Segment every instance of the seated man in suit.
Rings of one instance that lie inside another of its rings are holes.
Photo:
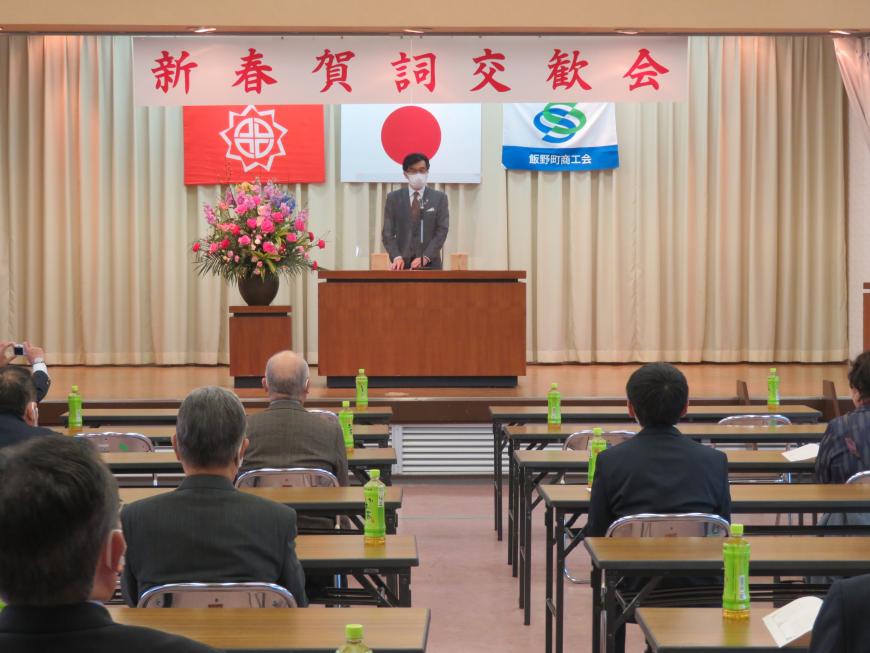
[[[341,429],[337,421],[321,414],[307,412],[303,406],[308,395],[310,384],[308,363],[293,351],[282,351],[272,356],[267,363],[262,384],[270,399],[270,406],[264,411],[250,415],[247,419],[247,435],[250,443],[245,455],[241,471],[271,467],[297,467],[320,468],[333,473],[343,487],[348,485],[348,462]],[[334,527],[335,519],[300,516],[299,527],[305,529],[327,529]]]
[[[36,389],[36,403],[41,402],[48,392],[51,382],[45,360],[45,355],[44,350],[25,341],[23,344],[24,354],[31,368],[33,382]],[[10,363],[16,356],[14,351],[15,341],[0,341],[0,368],[4,367]]]
[[[36,394],[32,376],[23,368],[16,366],[0,367],[0,448],[20,443],[37,436],[58,435],[52,430],[38,426],[38,408]]]
[[[300,607],[307,605],[302,567],[295,553],[296,513],[289,507],[235,490],[233,483],[248,443],[245,437],[245,411],[237,396],[222,387],[202,387],[190,393],[181,404],[172,444],[187,476],[176,490],[126,505],[120,515],[128,548],[122,582],[122,591],[126,602],[133,607],[144,592],[154,586],[179,582],[275,582],[291,591]]]
[[[590,510],[584,536],[602,537],[617,518],[640,513],[681,513],[696,512],[716,514],[729,521],[731,507],[726,456],[722,452],[703,445],[681,434],[675,425],[688,409],[688,386],[685,376],[674,366],[664,363],[643,365],[631,375],[626,387],[629,413],[642,427],[636,436],[599,454],[590,499]],[[622,650],[625,632],[623,628],[617,636],[617,650]]]
[[[384,220],[382,234],[382,242],[389,255],[392,270],[415,269],[438,269],[442,268],[441,251],[449,231],[449,214],[447,194],[426,187],[430,163],[428,157],[421,153],[411,153],[403,159],[403,173],[409,183],[409,188],[397,190],[388,194],[384,208]]]
[[[91,444],[80,439],[60,438],[38,438],[0,453],[0,597],[9,604],[0,613],[0,651],[7,653],[109,653],[141,653],[160,651],[171,653],[215,653],[213,649],[184,638],[150,629],[116,624],[100,602],[112,598],[126,547],[117,520],[119,501],[116,482]]]
[[[862,653],[868,650],[870,639],[870,622],[866,617],[866,607],[870,601],[870,575],[863,575],[847,579],[834,581],[813,626],[809,653]]]

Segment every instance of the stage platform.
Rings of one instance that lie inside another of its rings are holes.
[[[529,365],[517,388],[370,388],[370,404],[389,404],[394,410],[394,423],[480,423],[489,421],[488,404],[518,404],[543,401],[552,381],[558,383],[565,404],[612,404],[625,402],[625,382],[638,364],[566,365]],[[54,425],[66,405],[66,395],[73,384],[78,385],[86,405],[105,407],[144,405],[176,407],[191,389],[206,385],[217,385],[233,390],[233,382],[227,366],[153,366],[119,367],[51,366],[52,388],[40,408],[41,423]],[[845,362],[828,364],[684,364],[679,366],[687,376],[690,388],[690,400],[702,400],[706,403],[738,403],[737,381],[746,381],[752,404],[766,401],[766,377],[771,366],[777,367],[784,402],[807,404],[822,410],[826,417],[830,416],[830,403],[823,400],[823,380],[831,380],[835,385],[841,406],[848,411],[850,404],[847,377],[848,366]],[[326,380],[317,374],[317,366],[312,366],[310,404],[339,407],[342,399],[351,398],[352,391],[326,387]],[[259,389],[236,389],[237,394],[247,403],[266,403],[265,393]]]

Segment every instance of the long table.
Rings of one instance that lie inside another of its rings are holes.
[[[691,422],[679,424],[680,431],[688,437],[721,445],[736,445],[754,443],[767,447],[779,444],[783,449],[787,445],[821,441],[826,429],[826,423],[794,424],[764,428],[728,426],[715,423]],[[508,564],[514,565],[515,548],[513,544],[516,533],[516,488],[514,484],[518,475],[513,454],[520,450],[542,450],[550,446],[563,444],[571,434],[580,431],[588,431],[601,424],[595,423],[564,423],[557,426],[543,424],[503,425],[503,436],[506,440],[509,454],[508,467]],[[633,423],[606,423],[606,430],[635,433],[640,430],[639,424]]]
[[[87,427],[99,427],[107,425],[172,425],[176,423],[178,410],[174,408],[162,408],[146,406],[119,408],[88,408],[86,403],[83,407],[83,424]],[[366,408],[350,407],[354,414],[354,424],[386,424],[392,421],[392,408],[388,406],[370,406]],[[258,406],[245,406],[246,414],[254,414],[265,410],[267,405]],[[61,423],[66,427],[68,420],[68,411],[64,411],[61,415]],[[316,402],[311,402],[306,408],[318,408]]]
[[[605,638],[605,652],[613,653],[615,632],[631,615],[636,602],[621,612],[616,596],[616,584],[622,577],[635,577],[647,579],[638,596],[640,603],[664,576],[715,576],[722,573],[722,538],[673,538],[585,538],[583,542],[592,560],[591,587],[600,587],[603,579],[604,594],[593,592],[592,637],[592,651],[598,651],[602,633]],[[866,573],[870,568],[870,548],[864,538],[831,536],[822,538],[809,536],[781,537],[758,536],[749,538],[752,549],[749,568],[751,576],[807,575],[820,576],[848,576]],[[600,628],[602,612],[605,616],[604,632]]]
[[[338,532],[359,534],[363,529],[363,521],[365,509],[363,487],[320,487],[316,488],[298,487],[269,487],[241,488],[240,491],[292,507],[299,514],[315,517],[320,516],[334,517],[338,515],[347,517],[354,530]],[[395,534],[398,526],[398,511],[402,503],[403,491],[401,487],[392,486],[386,488],[384,505],[387,534]],[[122,505],[173,491],[173,488],[155,488],[119,488]]]
[[[543,403],[530,406],[489,406],[493,427],[494,503],[494,528],[500,542],[503,535],[502,513],[503,503],[503,477],[502,456],[509,443],[505,430],[506,425],[547,424],[547,406]],[[782,405],[772,410],[764,405],[718,405],[690,404],[687,413],[679,427],[688,422],[716,422],[728,416],[756,414],[785,416],[793,422],[818,422],[821,417],[820,411],[803,405]],[[562,423],[583,423],[626,422],[631,420],[626,405],[602,406],[567,406],[563,404],[561,411]]]
[[[182,467],[173,451],[159,451],[144,453],[140,452],[104,453],[100,455],[114,474],[141,474],[182,473]],[[385,484],[391,485],[391,468],[397,461],[395,450],[391,447],[359,448],[348,453],[348,469],[362,485],[369,480],[367,470],[372,469],[380,469],[381,477]]]
[[[66,434],[71,436],[83,433],[118,432],[142,434],[149,438],[155,446],[170,446],[172,436],[174,432],[174,425],[123,424],[115,428],[90,427],[83,429],[66,429]],[[354,443],[358,447],[372,444],[382,447],[389,447],[391,434],[389,424],[353,424]]]
[[[419,608],[398,608],[387,610],[368,607],[358,607],[342,609],[265,609],[143,609],[109,606],[109,611],[115,623],[153,628],[192,639],[215,648],[236,653],[274,653],[280,651],[286,653],[333,653],[344,641],[344,628],[347,623],[361,623],[364,628],[364,641],[375,651],[386,653],[425,653],[430,619],[430,610]]]
[[[564,591],[564,577],[562,573],[568,556],[582,540],[582,535],[575,527],[576,520],[589,511],[590,493],[585,485],[541,485],[539,492],[546,506],[545,521],[547,535],[545,599],[546,625],[546,652],[551,653],[554,640],[557,653],[563,651]],[[798,484],[731,484],[732,514],[766,514],[786,512],[815,514],[826,512],[859,513],[870,512],[870,485]],[[810,533],[867,533],[868,526],[837,527],[823,527],[799,525],[746,527],[747,533],[805,534]]]
[[[761,653],[778,653],[780,650],[762,620],[772,609],[752,608],[748,620],[727,620],[722,618],[722,611],[718,608],[659,608],[643,607],[636,610],[635,616],[653,653],[735,653],[742,652]],[[786,646],[785,650],[792,653],[808,651],[810,641],[810,632]]]
[[[534,490],[544,487],[541,483],[551,474],[562,474],[570,472],[585,472],[588,467],[588,455],[587,451],[567,450],[518,450],[513,453],[517,478],[511,480],[510,489],[513,499],[511,503],[514,510],[509,517],[516,526],[509,530],[509,562],[514,576],[519,575],[519,607],[524,608],[524,624],[529,625],[531,617],[529,604],[526,598],[529,593],[531,573],[531,523],[533,511],[542,498],[533,499]],[[726,450],[729,472],[758,472],[782,474],[813,472],[815,460],[801,461],[790,461],[784,457],[782,451],[740,450]]]
[[[331,535],[299,535],[296,540],[296,554],[306,572],[317,571],[328,575],[347,574],[356,579],[371,602],[382,607],[411,607],[411,568],[419,565],[416,537],[404,535],[388,535],[384,546],[365,546],[363,536]],[[357,590],[350,589],[344,592],[332,590],[330,594],[331,603],[342,605],[348,604],[351,600],[340,600],[347,595],[358,601]],[[396,579],[396,583],[391,582],[392,577]]]

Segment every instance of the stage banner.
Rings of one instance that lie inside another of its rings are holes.
[[[419,151],[431,159],[429,181],[433,183],[480,183],[481,157],[481,106],[477,104],[388,105],[366,104],[341,105],[341,157],[340,170],[342,182],[404,182],[401,163],[407,154]]]
[[[617,168],[619,164],[615,115],[615,106],[611,103],[551,103],[547,104],[503,104],[503,133],[502,164],[508,169],[556,171],[576,171]]]
[[[324,128],[324,105],[287,105],[279,106],[257,105],[237,106],[185,106],[183,110],[184,144],[184,183],[189,185],[234,183],[258,179],[286,183],[322,183],[325,179]]]
[[[686,97],[688,36],[321,36],[263,36],[253,35],[218,37],[210,35],[197,37],[134,36],[134,89],[136,105],[166,105],[406,103],[556,102],[590,102],[681,101]]]

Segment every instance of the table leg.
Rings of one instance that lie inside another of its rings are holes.
[[[398,574],[399,586],[398,590],[399,600],[399,606],[408,608],[412,607],[411,592],[411,579],[410,570]]]
[[[494,528],[497,533],[498,542],[502,540],[502,464],[502,453],[501,424],[497,421],[493,421],[493,444],[494,488]]]
[[[603,653],[615,653],[615,632],[614,623],[616,620],[616,602],[614,582],[610,577],[610,573],[605,576],[605,586],[603,619],[604,621],[603,627],[604,641]]]
[[[514,568],[518,570],[513,575],[519,577],[519,584],[518,607],[523,609],[524,585],[524,575],[522,572],[524,550],[523,549],[525,520],[521,517],[524,513],[524,508],[523,504],[525,496],[523,489],[523,485],[526,474],[518,470],[518,475],[515,479],[515,485],[519,487],[515,502],[515,509],[516,513],[515,524],[515,538],[517,551],[514,556]]]
[[[513,455],[513,450],[510,450],[508,460],[508,561],[512,568],[512,576],[517,578],[518,574],[519,521],[520,517],[520,489],[519,470]]]
[[[385,510],[385,516],[386,534],[396,534],[398,525],[398,515],[397,510]]]
[[[546,541],[546,563],[545,586],[545,653],[552,653],[553,627],[552,601],[553,595],[553,564],[554,510],[551,506],[546,506],[545,515]]]
[[[590,583],[592,590],[592,653],[600,653],[601,649],[601,633],[602,605],[602,572],[593,562],[590,578]],[[559,609],[559,620],[557,623],[557,629],[564,616],[564,612],[560,602]],[[559,596],[560,589],[557,584],[557,600]],[[557,653],[561,653],[558,647],[559,642],[557,637]],[[564,565],[564,553],[561,562]],[[561,585],[564,581],[557,581]],[[556,547],[560,547],[559,541]],[[560,564],[557,559],[557,564]]]
[[[522,605],[524,609],[524,625],[530,625],[531,617],[530,594],[532,554],[531,540],[533,501],[533,493],[536,485],[531,474],[523,474],[523,503],[524,537],[523,541],[524,555],[522,562],[523,585],[523,600]]]

